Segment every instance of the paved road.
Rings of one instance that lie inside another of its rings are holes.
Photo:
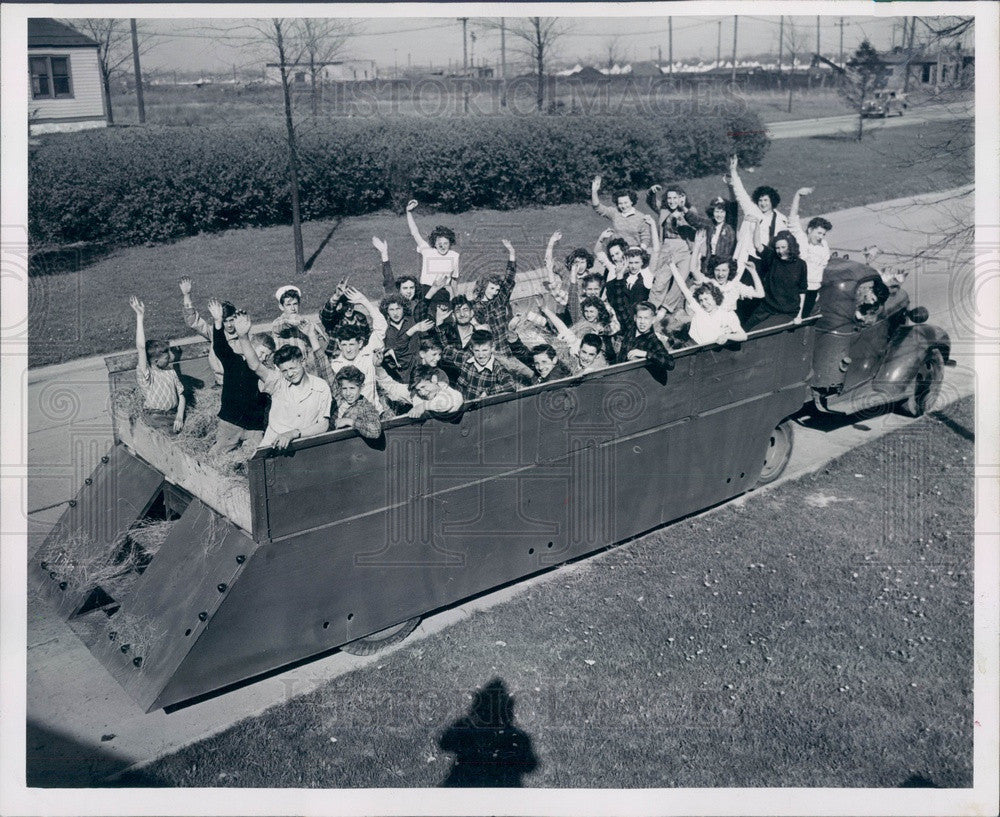
[[[310,690],[336,676],[381,659],[377,656],[364,658],[339,653],[213,699],[170,713],[143,714],[75,637],[42,603],[29,600],[27,669],[28,761],[33,785],[87,785],[219,731],[248,716]],[[32,371],[28,387],[28,444],[29,508],[36,509],[69,498],[111,443],[104,365],[91,363]],[[967,257],[929,259],[913,271],[907,286],[916,304],[927,305],[936,322],[945,326],[952,336],[957,367],[947,369],[945,399],[950,400],[973,392],[972,358],[977,352],[993,354],[1000,334],[996,327],[977,325],[971,260]],[[827,214],[834,225],[833,239],[849,250],[876,242],[888,250],[901,253],[918,251],[944,216],[972,219],[972,195],[954,191]],[[850,448],[871,440],[907,422],[897,415],[887,415],[857,423],[798,428],[796,449],[784,480],[811,472]],[[520,593],[524,583],[426,619],[411,638],[425,637],[484,607],[494,605]],[[29,514],[29,551],[33,551],[63,508]],[[733,501],[760,501],[761,491]],[[997,292],[978,292],[981,302],[997,296]],[[533,581],[552,580],[552,572]]]
[[[974,103],[970,100],[956,103],[931,105],[907,109],[902,116],[896,115],[885,119],[877,118],[866,118],[864,128],[874,130],[937,121],[949,121],[959,118],[970,118],[974,116]],[[767,127],[770,138],[779,139],[825,135],[834,135],[840,133],[855,133],[857,126],[857,115],[842,115],[832,117],[769,123]]]

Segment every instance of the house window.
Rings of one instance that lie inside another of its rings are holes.
[[[932,67],[929,63],[925,63],[922,67],[921,82],[926,84],[931,82],[931,67]]]
[[[32,56],[30,60],[30,69],[32,89],[32,95],[33,99],[52,98],[73,98],[69,61],[69,57],[47,56]]]

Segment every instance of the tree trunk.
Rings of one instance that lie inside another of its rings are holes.
[[[311,112],[314,119],[318,114],[317,79],[317,69],[315,64],[314,53],[310,50],[310,64],[311,86]]]
[[[292,221],[296,274],[303,274],[305,265],[301,223],[298,180],[299,176],[296,141],[284,46],[280,23],[276,21],[275,28],[284,101],[285,119],[289,156],[289,172],[291,191]]]
[[[111,91],[109,71],[102,65],[101,68],[102,80],[104,91],[106,112],[108,125],[114,125],[114,120],[111,99]]]
[[[536,37],[536,41],[535,45],[536,51],[537,85],[536,90],[536,105],[538,112],[542,112],[544,104],[544,66],[545,46],[541,36],[540,21],[538,17],[533,19]]]

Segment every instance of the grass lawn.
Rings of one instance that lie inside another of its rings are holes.
[[[34,277],[29,280],[29,365],[35,367],[130,347],[135,329],[127,297],[136,293],[146,302],[148,337],[177,337],[185,335],[176,280],[186,274],[196,278],[194,296],[201,309],[210,296],[228,299],[247,309],[256,320],[268,320],[278,312],[272,293],[281,284],[291,282],[292,237],[288,226],[199,235],[173,244],[123,249],[77,272]],[[808,214],[826,213],[848,207],[963,185],[971,179],[971,153],[967,165],[953,159],[908,170],[905,165],[917,147],[942,138],[950,126],[943,122],[874,132],[864,141],[827,137],[775,141],[761,167],[745,176],[748,187],[765,182],[775,186],[789,201],[796,186],[815,185]],[[539,266],[548,236],[557,229],[565,235],[559,249],[566,253],[578,245],[590,247],[607,223],[584,204],[505,211],[480,210],[455,215],[416,211],[425,236],[436,223],[451,225],[458,235],[463,280],[471,281],[484,271],[502,271],[506,256],[499,239],[509,237],[518,250],[521,270]],[[305,254],[314,259],[310,274],[298,282],[305,292],[304,310],[316,311],[338,280],[346,275],[369,296],[381,293],[379,258],[369,241],[373,233],[388,238],[396,275],[417,270],[418,259],[402,215],[386,212],[339,221],[314,221],[304,225]],[[720,176],[683,182],[691,200],[702,207],[714,195],[727,193]],[[588,199],[587,180],[581,180],[580,202]],[[850,247],[850,236],[835,236]]]
[[[973,558],[973,399],[968,398],[841,457],[821,472],[678,523],[568,568],[510,600],[388,655],[382,660],[126,776],[123,786],[402,787],[520,784],[535,787],[828,787],[972,786]]]

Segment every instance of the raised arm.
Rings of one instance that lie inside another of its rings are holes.
[[[744,185],[738,171],[738,159],[736,155],[733,155],[730,160],[729,177],[735,197],[746,218],[756,221],[760,221],[764,218],[763,214],[751,198]]]
[[[557,278],[555,271],[554,258],[554,248],[556,243],[562,239],[562,232],[556,231],[550,237],[547,244],[544,261],[549,280],[551,285],[555,286],[561,283]]]
[[[566,343],[572,354],[576,354],[579,350],[580,340],[552,310],[545,306],[541,306],[540,310],[545,316],[555,330],[558,337]]]
[[[137,354],[137,371],[145,378],[148,374],[149,366],[145,348],[146,340],[144,328],[144,303],[133,295],[130,300],[130,305],[136,315],[136,327],[135,342]]]
[[[200,317],[193,305],[191,297],[192,283],[192,279],[187,276],[183,276],[179,281],[179,287],[183,297],[183,312],[186,325],[191,329],[203,337],[210,340],[212,336],[211,327],[207,321]]]
[[[701,306],[697,302],[690,290],[687,286],[680,272],[673,261],[670,261],[670,267],[673,278],[685,298],[688,308],[694,312],[699,312],[703,311]]]
[[[764,298],[765,292],[763,285],[756,268],[756,265],[753,261],[747,260],[746,268],[750,275],[753,282],[753,293],[752,297],[757,298]]]
[[[373,305],[356,287],[346,287],[344,291],[345,296],[357,307],[363,306],[370,315],[372,323],[372,332],[367,346],[373,348],[383,346],[388,325],[380,310]]]
[[[271,371],[260,362],[249,336],[251,321],[247,313],[239,312],[235,317],[234,326],[241,352],[248,366],[262,381],[266,380]]]
[[[702,260],[707,252],[708,243],[707,238],[707,233],[703,230],[699,230],[696,234],[689,260],[689,272],[692,278],[699,284],[707,280],[707,276],[702,271]]]
[[[382,266],[383,288],[386,295],[393,295],[396,291],[395,280],[389,259],[388,247],[387,242],[373,235],[372,240],[372,246],[379,252]]]
[[[661,184],[655,184],[647,191],[646,201],[648,208],[659,216],[662,206],[662,197],[663,189]]]
[[[406,207],[406,216],[408,227],[412,236],[418,247],[422,249],[429,247],[428,242],[421,235],[414,219],[413,212],[419,204],[416,200],[410,200]]]
[[[511,242],[503,238],[502,243],[508,252],[508,258],[505,275],[501,289],[497,296],[509,300],[516,282],[516,252]]]
[[[805,234],[801,224],[799,210],[801,197],[809,195],[813,192],[813,188],[805,187],[797,190],[793,198],[790,211],[788,218],[788,224],[789,228],[799,243],[805,242]]]
[[[651,270],[656,270],[658,265],[661,249],[661,243],[660,230],[654,217],[647,214],[644,219],[649,229],[650,235],[650,259],[649,266]]]
[[[223,311],[222,304],[216,299],[211,299],[208,304],[209,312],[213,319],[213,326],[211,338],[213,351],[218,359],[222,361],[224,366],[237,356],[228,342],[222,329],[223,325]]]
[[[602,180],[600,175],[596,175],[592,181],[591,190],[591,203],[594,208],[599,208],[601,205],[599,194],[601,187]]]

